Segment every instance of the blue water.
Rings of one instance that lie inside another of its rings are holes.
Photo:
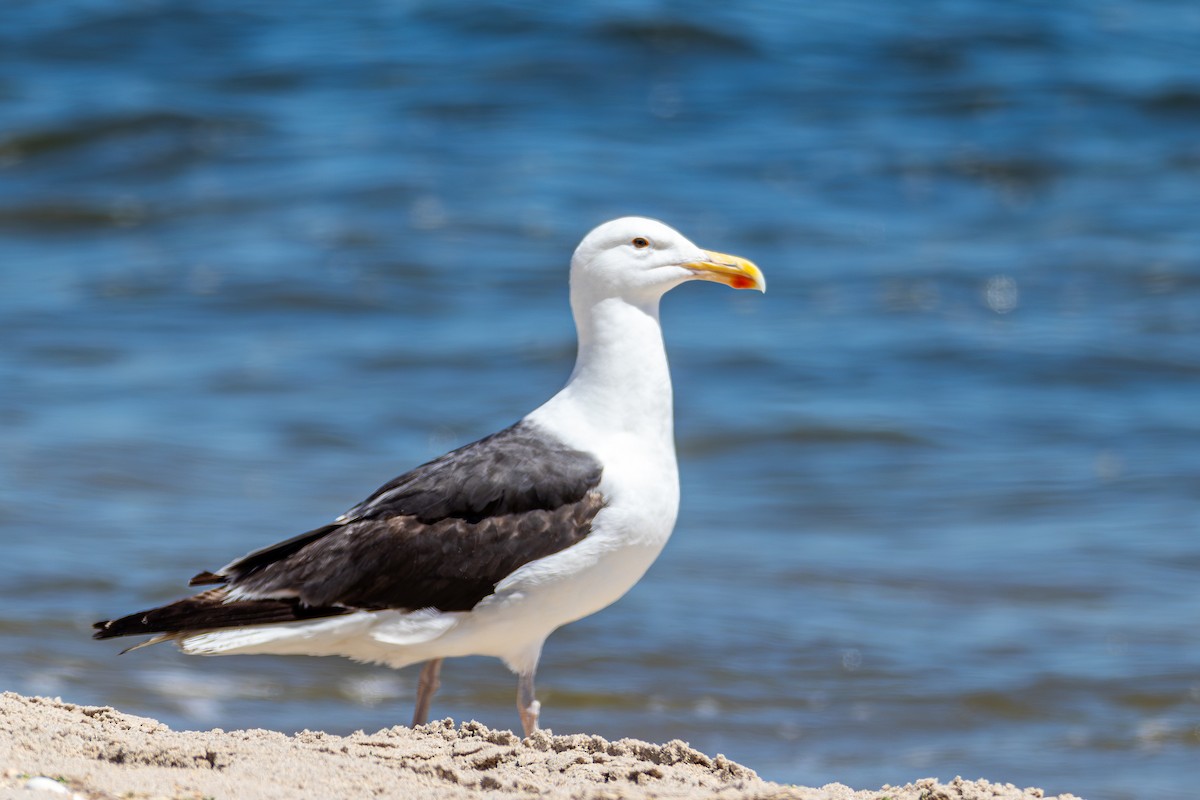
[[[559,388],[574,358],[564,273],[571,248],[593,224],[630,212],[662,217],[703,246],[750,257],[766,271],[768,296],[689,284],[666,298],[664,318],[675,378],[684,506],[674,539],[645,580],[618,604],[551,637],[539,673],[545,723],[557,731],[689,741],[782,781],[870,786],[961,774],[1104,799],[1194,797],[1200,753],[1200,7],[1188,0],[1035,3],[917,2],[679,4],[292,3],[248,10],[246,4],[96,1],[8,4],[0,37],[0,688],[114,705],[185,728],[374,729],[407,721],[416,674],[328,659],[190,659],[160,647],[117,658],[118,645],[90,641],[89,622],[181,596],[188,576],[330,519],[398,472],[513,421]],[[450,662],[433,713],[513,727],[515,682],[496,661]]]

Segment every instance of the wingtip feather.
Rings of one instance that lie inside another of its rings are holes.
[[[120,651],[119,655],[123,655],[132,651],[177,638],[177,634],[161,634],[133,645]]]
[[[206,570],[192,577],[189,581],[189,586],[194,586],[214,584],[223,584],[227,582],[226,576]]]

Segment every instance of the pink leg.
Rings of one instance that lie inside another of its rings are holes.
[[[440,685],[439,675],[443,660],[439,658],[428,661],[423,667],[418,680],[417,699],[411,727],[426,724],[433,697]]]

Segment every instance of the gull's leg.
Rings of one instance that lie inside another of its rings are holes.
[[[535,699],[534,680],[536,667],[532,667],[527,671],[519,673],[517,704],[526,737],[537,730],[540,710],[540,703]]]
[[[421,671],[418,681],[417,699],[412,722],[412,727],[425,724],[428,718],[430,708],[433,697],[440,685],[439,677],[443,659],[438,658],[427,661]]]

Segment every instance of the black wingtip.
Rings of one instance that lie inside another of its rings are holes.
[[[161,641],[179,634],[206,630],[292,622],[351,613],[353,609],[340,606],[306,606],[298,598],[270,599],[255,599],[227,603],[227,591],[218,587],[159,607],[145,610],[119,618],[94,623],[93,639],[105,639],[128,635],[163,634],[152,641]]]
[[[161,632],[161,629],[153,624],[152,615],[160,609],[151,609],[115,619],[100,621],[93,624],[94,632],[93,639],[107,639],[134,634],[153,633]]]
[[[92,635],[92,639],[103,639],[112,638],[119,635],[110,630],[114,620],[104,620],[93,623],[92,627],[95,629]]]

